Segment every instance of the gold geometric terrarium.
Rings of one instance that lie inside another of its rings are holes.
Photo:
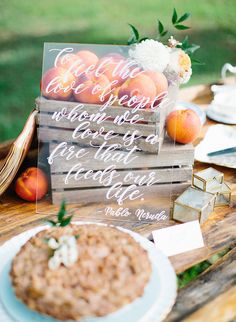
[[[209,190],[208,192],[215,194],[216,197],[215,202],[215,206],[221,206],[230,205],[231,199],[231,189],[224,181],[220,186],[220,188],[214,188]]]
[[[182,222],[186,222],[190,221],[197,220],[201,223],[205,222],[214,209],[215,199],[217,197],[213,194],[197,189],[193,187],[190,187],[182,193],[174,202],[173,213],[173,219]]]
[[[211,167],[193,174],[192,180],[192,184],[193,186],[202,190],[205,191],[213,190],[214,189],[219,190],[224,180],[224,174],[221,172]]]
[[[231,189],[224,181],[224,175],[223,173],[218,171],[213,168],[208,168],[206,169],[201,171],[197,173],[193,174],[192,181],[193,186],[206,192],[210,193],[215,194],[216,197],[215,202],[215,206],[220,206],[229,205],[231,200]]]

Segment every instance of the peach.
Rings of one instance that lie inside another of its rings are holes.
[[[96,65],[99,59],[96,54],[88,50],[82,50],[76,53],[78,54],[76,54],[81,60],[85,67],[93,66],[97,66]]]
[[[110,91],[110,82],[106,76],[101,74],[102,75],[97,76],[93,73],[87,73],[80,76],[79,76],[76,83],[74,92],[73,94],[76,101],[83,103],[96,104],[100,104],[104,102],[100,96],[103,92]]]
[[[82,62],[81,58],[79,57],[75,54],[71,53],[68,53],[60,57],[59,58],[57,62],[56,67],[60,67],[70,71],[70,72],[74,74],[75,71],[80,68],[80,66]]]
[[[152,79],[155,84],[156,88],[156,94],[158,95],[162,93],[167,91],[168,89],[168,82],[164,74],[159,72],[151,71],[145,71],[145,73],[144,74],[148,76]]]
[[[104,75],[109,79],[111,83],[114,82],[116,83],[111,84],[112,88],[121,86],[127,79],[127,77],[122,77],[124,67],[125,67],[126,63],[126,62],[125,58],[120,55],[121,54],[111,53],[101,58],[98,62],[96,68],[98,72],[103,74]],[[125,73],[127,71],[125,70],[124,70]]]
[[[116,60],[125,60],[125,57],[124,56],[120,54],[115,52],[112,52],[107,54],[103,57],[111,57]]]
[[[199,116],[192,110],[190,109],[186,109],[184,110],[175,110],[173,111],[167,116],[166,123],[167,132],[170,138],[179,143],[185,144],[193,142],[198,136],[200,132],[201,128],[201,124]]]
[[[42,199],[46,194],[48,190],[48,182],[46,174],[40,169],[35,167],[30,167],[20,175],[16,181],[15,186],[15,191],[19,197],[27,201],[34,201]]]
[[[153,81],[149,76],[142,74],[138,74],[136,77],[128,79],[120,88],[118,95],[119,99],[125,95],[129,96],[128,97],[127,101],[128,100],[135,96],[136,96],[139,101],[143,99],[144,99],[145,108],[146,108],[150,107],[150,103],[155,99],[156,95],[156,89],[155,85]],[[127,106],[126,102],[124,105]],[[135,104],[131,106],[135,106]]]
[[[75,76],[71,73],[66,70],[66,69],[59,67],[54,67],[50,69],[43,75],[41,83],[41,89],[42,95],[50,99],[59,100],[69,100],[72,94],[72,88],[75,81]]]

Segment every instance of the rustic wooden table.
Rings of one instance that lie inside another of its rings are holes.
[[[208,259],[213,255],[225,249],[231,249],[228,253],[215,263],[195,280],[190,283],[179,291],[176,303],[173,309],[165,321],[215,321],[232,321],[236,316],[236,209],[232,207],[218,207],[210,217],[201,227],[205,243],[205,247],[179,255],[169,257],[175,269],[176,273],[180,273],[196,264]],[[16,197],[11,187],[0,199],[0,244],[12,237],[26,230],[36,226],[42,224],[42,219],[50,216],[47,215],[37,214],[35,208],[35,204],[24,202]],[[181,99],[197,102],[204,108],[210,99],[210,95],[209,86],[199,85],[181,91]],[[236,170],[218,167],[214,167],[225,173],[226,181],[232,183],[233,195],[236,195]],[[143,235],[147,237],[154,228],[153,226],[145,225],[134,228]],[[12,142],[8,142],[0,145],[0,163],[7,153]],[[195,161],[194,171],[198,171],[209,166]],[[92,212],[94,205],[87,205],[82,208],[83,213],[88,214]],[[201,133],[200,139],[203,137],[208,127],[215,123],[208,120]],[[33,150],[28,157],[28,162],[33,163],[36,157]],[[41,207],[47,208],[47,203]]]

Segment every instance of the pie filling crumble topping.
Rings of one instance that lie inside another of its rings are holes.
[[[127,233],[113,227],[91,224],[76,225],[70,224],[65,227],[52,227],[39,232],[24,245],[13,260],[10,274],[16,296],[31,309],[62,321],[77,321],[86,317],[98,317],[105,316],[118,310],[137,299],[143,296],[145,288],[151,278],[152,268],[147,251],[132,237]]]

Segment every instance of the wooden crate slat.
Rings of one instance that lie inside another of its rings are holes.
[[[52,191],[52,199],[54,204],[59,204],[62,200],[66,200],[69,203],[76,203],[81,204],[91,202],[97,202],[108,203],[113,201],[111,199],[110,201],[105,198],[105,194],[109,188],[98,188],[94,188],[86,189],[74,190]],[[190,184],[188,183],[180,183],[178,184],[163,184],[151,186],[147,187],[148,186],[139,187],[139,191],[144,193],[147,199],[151,197],[157,196],[157,200],[160,199],[160,203],[167,203],[170,198],[173,199],[178,195],[184,191]]]
[[[165,131],[164,132],[165,120],[165,115],[167,108],[162,107],[155,110],[145,109],[132,113],[132,109],[121,106],[110,106],[105,109],[107,115],[111,115],[111,119],[105,121],[98,125],[96,122],[90,122],[89,129],[93,132],[98,131],[104,126],[104,133],[110,131],[114,131],[114,134],[120,134],[117,137],[112,139],[116,144],[121,144],[121,149],[126,150],[123,144],[123,140],[120,136],[130,132],[130,129],[138,131],[137,134],[143,136],[134,143],[141,151],[158,154],[162,145]],[[70,120],[63,118],[58,122],[52,119],[52,116],[55,111],[59,112],[64,108],[66,115],[80,104],[77,102],[70,102],[49,100],[42,97],[36,99],[36,104],[40,110],[38,123],[40,128],[44,130],[39,130],[39,134],[41,142],[49,142],[52,140],[60,141],[77,142],[81,145],[85,145],[89,146],[90,140],[89,138],[83,139],[79,138],[75,139],[72,138],[72,131],[79,125],[79,121],[70,122]],[[119,125],[113,123],[114,117],[123,115],[127,110],[130,114],[131,117],[136,114],[140,115],[146,123],[145,124],[139,123],[134,124],[126,123]],[[100,105],[92,104],[84,104],[85,108],[89,114],[96,113],[99,111]],[[159,135],[159,140],[155,145],[151,145],[145,141],[145,138],[150,135]],[[101,137],[92,141],[96,145],[101,145],[103,142],[103,138]],[[79,115],[82,111],[76,111]],[[83,130],[77,134],[83,133]]]
[[[104,126],[104,132],[113,131],[118,134],[125,134],[132,129],[132,131],[136,130],[140,132],[137,134],[142,136],[146,137],[151,134],[157,135],[161,133],[164,127],[164,123],[139,124],[139,123],[131,125],[130,123],[124,123],[120,125],[114,124],[113,121],[106,120],[99,124],[95,122],[91,122],[88,128],[92,131],[99,131]],[[52,115],[48,114],[40,114],[40,124],[44,126],[54,127],[58,128],[71,129],[75,130],[77,126],[82,123],[77,121],[71,122],[67,119],[63,118],[58,122],[52,119]]]
[[[131,155],[138,157],[128,164],[118,163],[115,164],[116,169],[133,169],[137,168],[139,169],[143,168],[150,169],[148,168],[167,167],[187,165],[192,165],[194,160],[194,150],[192,144],[184,145],[175,145],[167,139],[165,140],[160,153],[158,155],[154,154],[139,152]],[[55,158],[51,166],[51,172],[68,172],[79,160],[77,161],[73,158],[69,160],[65,160],[63,157],[57,156],[59,157]],[[86,148],[89,153],[89,158],[83,164],[85,171],[91,169],[96,170],[100,170],[104,169],[104,160],[95,160],[94,157],[96,150],[95,148]],[[57,145],[55,144],[50,144],[50,153]],[[112,161],[106,162],[106,166],[112,165],[116,162]],[[114,156],[117,151],[114,151],[110,154]],[[128,152],[122,151],[125,156]]]
[[[77,144],[77,140],[72,138],[72,130],[68,130],[51,128],[43,127],[39,127],[38,130],[38,137],[41,142],[49,142],[54,141],[61,142],[65,141],[69,143],[72,143]],[[164,138],[164,134],[165,130],[162,131],[164,132],[160,135],[159,140],[157,143],[152,145],[146,142],[144,138],[140,138],[136,140],[135,141],[130,147],[136,146],[141,150],[145,152],[154,153],[155,153],[159,152]],[[109,140],[109,144],[120,144],[123,146],[124,142],[122,136],[118,136]],[[100,137],[97,138],[92,140],[93,144],[100,146],[104,141],[104,139]],[[83,144],[86,145],[90,145],[91,139],[89,138],[84,138],[83,140]]]
[[[39,96],[36,100],[36,104],[41,112],[48,112],[46,113],[58,112],[62,110],[62,108],[66,108],[69,113],[73,108],[82,103],[76,102],[61,101],[53,100],[49,100]],[[155,123],[160,121],[165,114],[164,108],[160,108],[155,110],[147,109],[140,110],[136,113],[142,117],[144,121],[151,122]],[[131,111],[131,108],[120,106],[108,106],[105,110],[106,114],[114,117],[123,115],[125,111]],[[91,113],[97,113],[102,105],[92,104],[84,104],[87,111]]]
[[[187,167],[175,168],[170,168],[147,170],[132,170],[118,171],[119,177],[114,179],[111,183],[114,184],[124,179],[128,172],[132,172],[135,177],[138,175],[142,176],[146,175],[147,177],[151,171],[155,173],[155,177],[159,180],[158,184],[162,183],[173,182],[183,182],[190,181],[192,176],[192,166],[185,166]],[[67,189],[72,188],[84,188],[97,187],[101,186],[98,181],[95,181],[91,179],[81,179],[77,180],[73,177],[71,177],[66,185],[64,181],[67,174],[51,174],[51,183],[52,189],[59,189],[63,188]],[[133,181],[130,181],[126,184],[133,184]],[[111,184],[108,185],[109,187]]]

